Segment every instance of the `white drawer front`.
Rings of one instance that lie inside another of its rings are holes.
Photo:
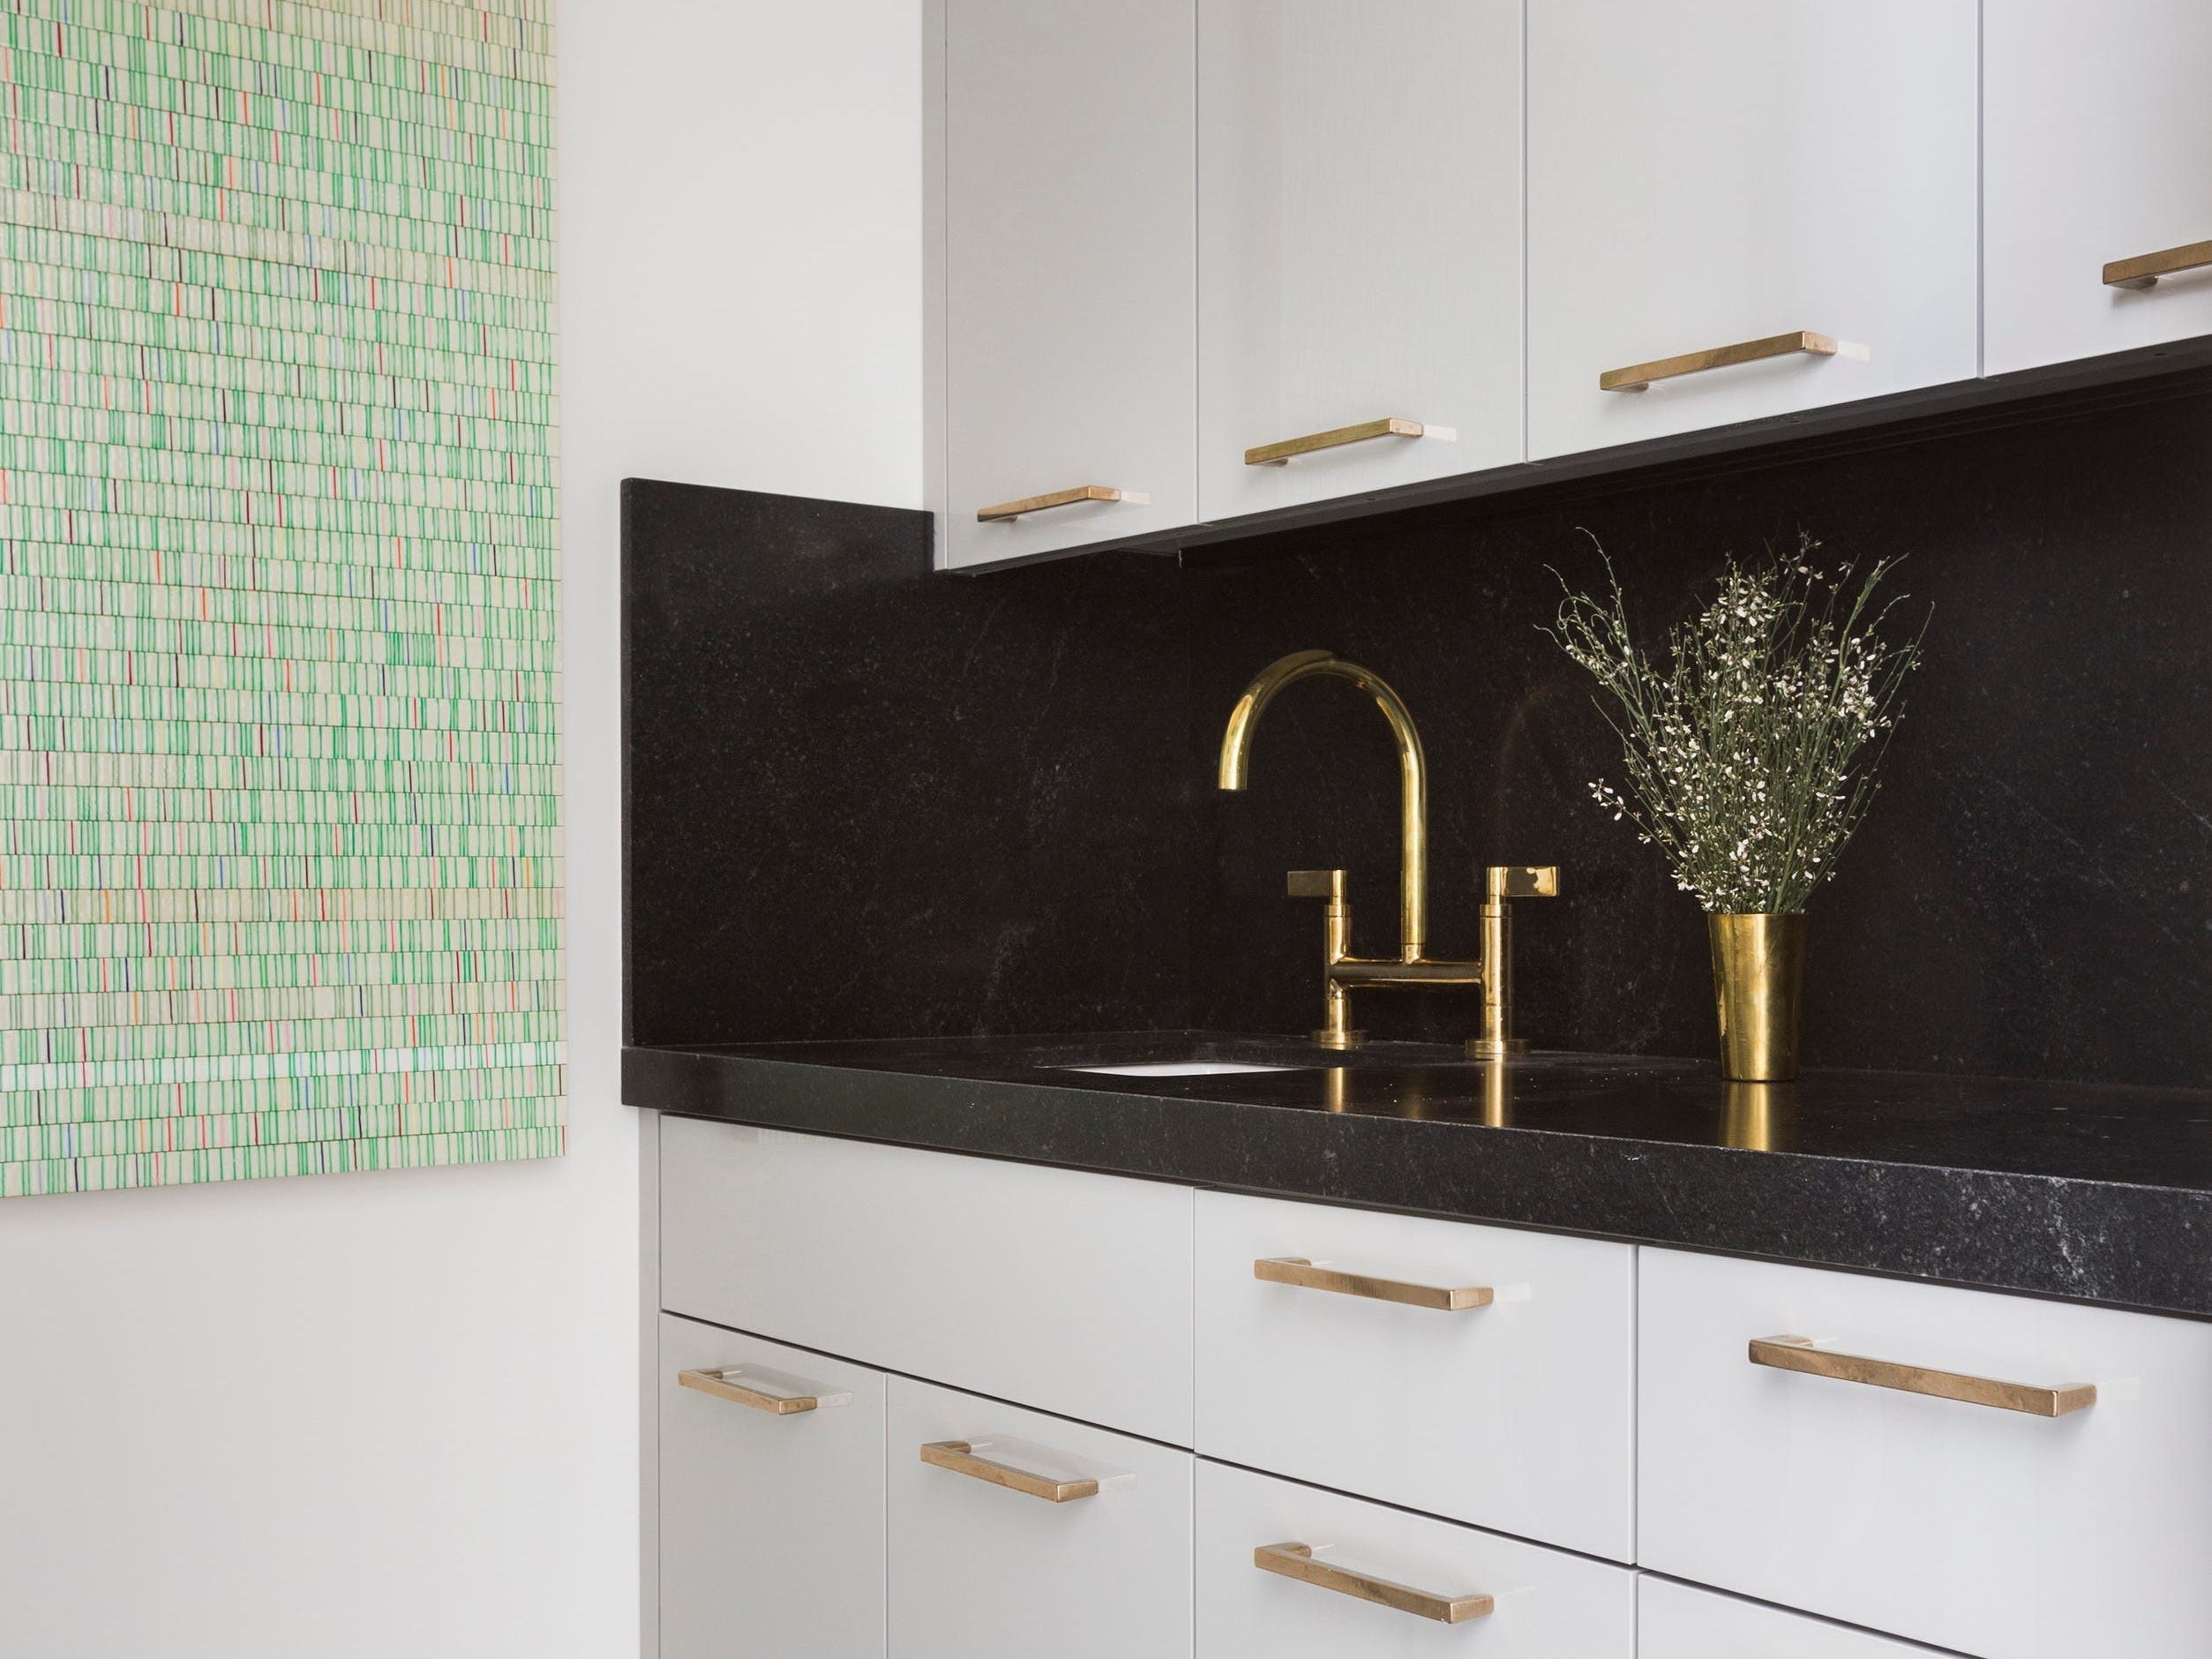
[[[2083,1654],[2181,1656],[2212,1652],[2212,1325],[1804,1269],[1646,1250],[1641,1259],[1639,1560],[1653,1569],[1992,1659],[2077,1659]],[[2093,1384],[2096,1404],[2058,1418],[1752,1364],[1749,1344],[1781,1334],[1814,1339],[1824,1350],[1965,1376],[2051,1387]]]
[[[1481,1659],[1628,1659],[1635,1653],[1635,1574],[1627,1570],[1203,1460],[1198,1470],[1196,1589],[1200,1659],[1412,1659],[1418,1655],[1479,1655]],[[1488,1613],[1463,1607],[1463,1622],[1444,1623],[1431,1615],[1368,1600],[1351,1590],[1285,1576],[1256,1565],[1256,1551],[1283,1544],[1303,1544],[1315,1562],[1344,1573],[1383,1580],[1449,1603],[1488,1595]]]
[[[1619,1559],[1633,1559],[1634,1251],[1627,1245],[1209,1192],[1198,1194],[1198,1448],[1203,1453]],[[1296,1257],[1341,1272],[1436,1287],[1489,1289],[1488,1304],[1451,1311],[1259,1280],[1255,1262]]]
[[[889,1414],[890,1652],[900,1659],[1186,1659],[1191,1651],[1192,1458],[1188,1453],[895,1377]],[[1099,1491],[1057,1502],[923,1460],[920,1449],[950,1443],[971,1446],[973,1456],[1044,1478],[1096,1481]]]
[[[666,1309],[1187,1445],[1191,1429],[1191,1190],[1169,1185],[672,1117],[662,1130],[662,1293]]]
[[[805,1655],[810,1659],[881,1659],[885,1650],[884,1379],[878,1372],[665,1315],[660,1322],[660,1606],[662,1659],[724,1659],[731,1654]],[[680,1385],[679,1374],[732,1370],[766,1391],[811,1395],[823,1402],[815,1409],[779,1414]]]
[[[1860,1631],[1646,1575],[1638,1585],[1638,1659],[1943,1659],[1936,1649]]]

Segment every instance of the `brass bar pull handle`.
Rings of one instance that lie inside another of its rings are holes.
[[[1797,331],[1603,372],[1599,379],[1601,391],[1641,392],[1656,381],[1793,354],[1863,358],[1868,355],[1863,348],[1845,344],[1828,335],[1811,331]]]
[[[2089,1408],[2096,1402],[2097,1391],[2094,1384],[2045,1387],[2017,1384],[1836,1353],[1815,1347],[1811,1339],[1794,1334],[1752,1340],[1748,1347],[1751,1364],[2055,1419]]]
[[[994,1443],[952,1440],[922,1444],[919,1453],[924,1463],[1052,1503],[1062,1503],[1095,1496],[1102,1489],[1097,1477],[1060,1480],[979,1455]]]
[[[677,1380],[680,1386],[754,1409],[785,1415],[851,1404],[850,1392],[832,1392],[756,1367],[733,1366],[715,1370],[699,1369],[680,1370]]]
[[[1494,1598],[1487,1594],[1451,1596],[1428,1592],[1365,1573],[1330,1565],[1316,1558],[1313,1547],[1295,1541],[1256,1548],[1253,1563],[1258,1569],[1440,1623],[1457,1624],[1493,1612]]]
[[[977,518],[979,522],[1011,521],[1030,514],[1088,502],[1122,503],[1133,505],[1150,505],[1151,497],[1146,493],[1094,484],[1063,490],[986,507],[978,510]]]
[[[1436,1287],[1340,1272],[1316,1265],[1305,1257],[1258,1258],[1253,1264],[1254,1277],[1259,1280],[1421,1308],[1448,1311],[1460,1311],[1489,1305],[1496,1296],[1492,1287]]]
[[[1457,441],[1457,429],[1390,417],[1247,449],[1244,454],[1245,465],[1284,465],[1295,456],[1387,437],[1419,439],[1424,437],[1443,441]]]
[[[2103,269],[2103,282],[2108,286],[2133,289],[2148,289],[2156,286],[2159,278],[2212,265],[2212,241],[2203,241],[2105,264]]]

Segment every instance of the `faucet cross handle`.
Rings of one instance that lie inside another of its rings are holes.
[[[1558,891],[1558,867],[1491,866],[1485,869],[1484,896],[1487,902],[1495,903],[1509,899],[1557,897]]]
[[[1341,1051],[1364,1046],[1367,1032],[1351,1027],[1348,987],[1328,972],[1351,956],[1351,907],[1346,894],[1347,871],[1338,869],[1291,871],[1287,876],[1287,896],[1295,898],[1318,898],[1325,901],[1324,976],[1326,996],[1323,1025],[1309,1033],[1316,1045]]]
[[[1491,866],[1484,869],[1484,901],[1481,908],[1481,944],[1482,1024],[1480,1034],[1466,1040],[1466,1048],[1472,1058],[1499,1059],[1527,1052],[1528,1043],[1513,1033],[1511,899],[1558,897],[1558,867]]]

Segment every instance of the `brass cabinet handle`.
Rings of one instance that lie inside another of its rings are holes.
[[[1428,438],[1443,441],[1457,441],[1456,429],[1390,417],[1247,449],[1244,455],[1245,465],[1283,465],[1294,456],[1386,437]]]
[[[979,1452],[993,1443],[953,1440],[923,1444],[919,1450],[922,1462],[1055,1504],[1096,1496],[1101,1486],[1096,1478],[1060,1481],[979,1455]]]
[[[1312,1547],[1303,1543],[1289,1542],[1256,1548],[1253,1563],[1259,1569],[1380,1605],[1445,1624],[1458,1624],[1494,1611],[1494,1598],[1486,1593],[1455,1597],[1435,1594],[1351,1569],[1331,1565],[1314,1558]]]
[[[751,1375],[758,1384],[769,1384],[769,1376],[755,1368],[735,1366],[712,1370],[685,1370],[679,1372],[679,1385],[755,1409],[784,1415],[850,1404],[851,1397],[849,1392],[829,1392],[815,1388],[812,1393],[789,1393],[779,1392],[772,1385],[758,1386],[740,1379]]]
[[[2096,1403],[2098,1392],[2094,1385],[2040,1387],[1932,1370],[1832,1352],[1815,1347],[1811,1339],[1792,1334],[1751,1340],[1748,1355],[1752,1364],[2051,1418],[2086,1409]]]
[[[2212,265],[2212,241],[2203,241],[2105,264],[2103,269],[2103,282],[2111,287],[2145,290],[2156,286],[2160,277]]]
[[[1823,356],[1859,355],[1858,348],[1847,348],[1833,337],[1811,331],[1797,331],[1745,342],[1721,347],[1604,372],[1599,379],[1601,391],[1641,392],[1658,380],[1798,353]]]
[[[1119,502],[1134,505],[1151,505],[1151,496],[1145,493],[1093,484],[1009,501],[980,508],[977,513],[978,522],[1010,521],[1029,514],[1087,502]]]
[[[1494,1301],[1495,1290],[1487,1287],[1437,1287],[1345,1272],[1316,1266],[1304,1257],[1257,1258],[1253,1265],[1254,1277],[1259,1280],[1443,1311],[1460,1311],[1488,1305]]]

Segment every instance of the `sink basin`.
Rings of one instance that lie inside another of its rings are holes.
[[[1188,1061],[1175,1062],[1065,1066],[1061,1069],[1088,1073],[1147,1077],[1165,1077],[1285,1071],[1301,1068],[1291,1066],[1219,1061]]]

